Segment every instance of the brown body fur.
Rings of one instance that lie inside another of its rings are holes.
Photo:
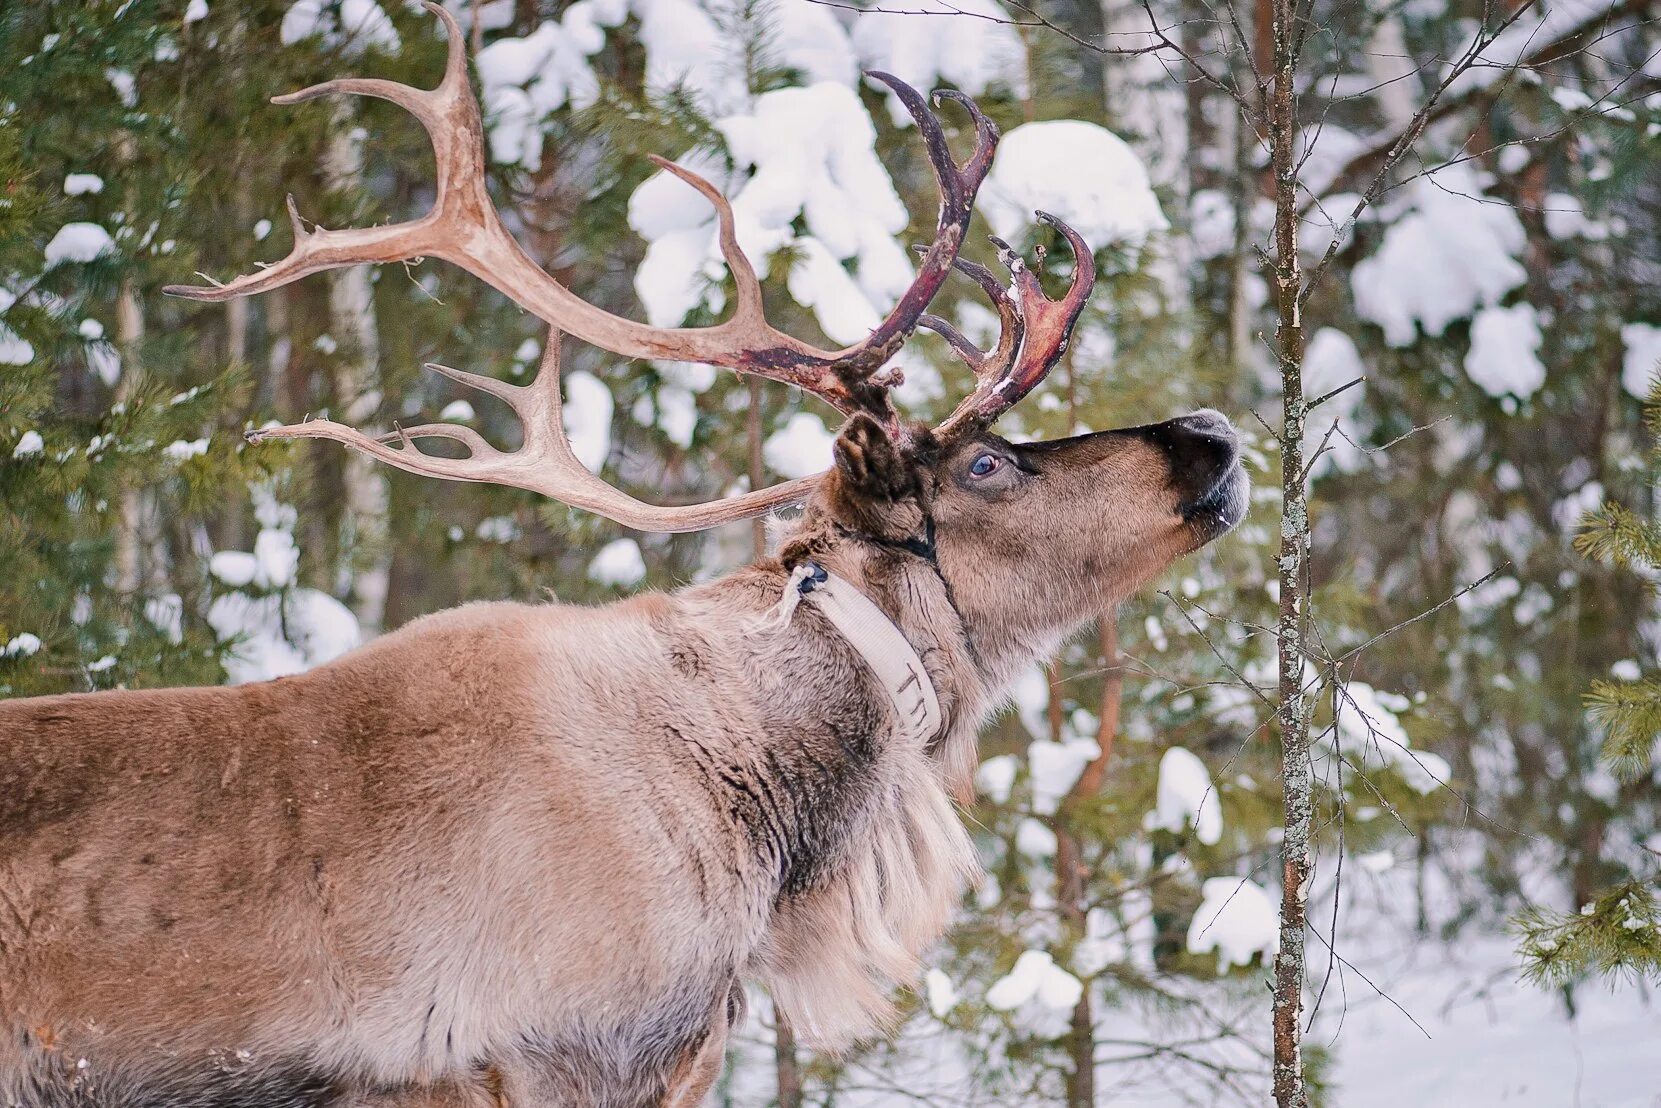
[[[807,1038],[832,1047],[884,1026],[894,983],[910,980],[975,868],[950,798],[967,794],[976,728],[1009,679],[1084,620],[1239,518],[1202,519],[1234,458],[1198,484],[1182,475],[1169,444],[1145,430],[1021,448],[987,440],[1012,459],[1005,486],[967,484],[960,448],[924,467],[902,464],[887,437],[856,420],[838,444],[838,467],[781,552],[786,563],[810,556],[867,592],[906,634],[933,676],[947,723],[926,750],[891,740],[884,696],[855,652],[806,605],[781,632],[761,630],[789,571],[768,560],[712,584],[593,608],[482,603],[421,619],[330,665],[297,677],[239,688],[121,692],[0,702],[0,1104],[36,1108],[628,1106],[695,1103],[717,1072],[736,981],[762,981]],[[938,528],[938,564],[889,546],[928,520]]]

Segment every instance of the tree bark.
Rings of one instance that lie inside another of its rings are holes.
[[[752,376],[746,376],[749,404],[746,417],[747,461],[750,489],[764,488],[765,476],[763,441],[763,408],[764,394],[760,379]],[[754,557],[758,560],[766,557],[767,550],[766,518],[759,516],[752,520],[752,541]]]
[[[1074,945],[1087,937],[1088,911],[1081,840],[1070,824],[1073,811],[1079,802],[1098,793],[1104,784],[1107,764],[1111,758],[1119,723],[1123,682],[1118,660],[1118,636],[1114,614],[1104,612],[1099,621],[1099,647],[1103,661],[1103,682],[1097,729],[1098,755],[1087,765],[1060,806],[1057,821],[1057,885],[1062,920]],[[1088,981],[1072,1013],[1068,1047],[1073,1067],[1067,1076],[1067,1108],[1093,1108],[1096,1098],[1094,1059],[1094,1022],[1092,997]],[[1059,689],[1052,676],[1051,706],[1059,705]],[[1059,712],[1052,714],[1053,737],[1059,738]]]
[[[802,1083],[794,1036],[785,1017],[775,1007],[775,1064],[777,1083],[777,1108],[802,1108]]]
[[[1272,0],[1272,83],[1266,109],[1275,197],[1275,292],[1278,308],[1277,349],[1283,396],[1281,451],[1283,507],[1279,561],[1278,676],[1278,727],[1281,747],[1284,829],[1280,948],[1274,964],[1273,1009],[1273,1091],[1278,1108],[1307,1108],[1308,1096],[1302,1067],[1301,1048],[1307,898],[1313,871],[1311,839],[1313,781],[1309,745],[1310,700],[1304,689],[1303,663],[1308,624],[1306,588],[1310,533],[1304,478],[1304,435],[1307,410],[1302,378],[1304,335],[1301,313],[1302,277],[1298,253],[1297,128],[1294,80],[1298,59],[1297,0]]]
[[[117,589],[125,595],[131,596],[139,591],[144,583],[145,570],[143,565],[144,529],[152,504],[152,497],[144,489],[128,488],[121,493],[120,508],[121,521],[116,541]],[[119,287],[117,306],[117,344],[121,365],[121,375],[116,392],[118,402],[128,402],[140,375],[140,352],[145,330],[141,305],[132,276],[124,276]]]
[[[342,523],[342,556],[354,564],[349,602],[366,632],[379,632],[384,622],[390,570],[390,534],[388,518],[389,480],[376,462],[357,451],[347,451],[342,463],[346,510]],[[335,397],[344,421],[357,427],[374,417],[381,407],[378,328],[369,265],[357,265],[329,273],[330,329],[339,346],[334,379]],[[348,104],[342,102],[336,111],[323,162],[324,185],[329,191],[355,193],[363,184],[363,135]]]

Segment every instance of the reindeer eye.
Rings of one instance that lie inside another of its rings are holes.
[[[983,453],[974,460],[969,468],[969,472],[976,477],[986,477],[996,472],[1003,464],[1003,459],[993,453]]]

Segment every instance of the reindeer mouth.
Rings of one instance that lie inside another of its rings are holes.
[[[1198,496],[1179,507],[1184,522],[1193,530],[1201,545],[1231,531],[1244,518],[1249,496],[1249,479],[1237,456],[1220,469],[1214,481]]]

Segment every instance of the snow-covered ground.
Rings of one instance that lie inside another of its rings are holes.
[[[1519,980],[1512,942],[1502,935],[1481,935],[1447,945],[1437,942],[1413,943],[1373,957],[1353,957],[1357,967],[1412,1016],[1412,1020],[1351,975],[1347,1008],[1336,1032],[1336,1105],[1343,1108],[1538,1106],[1544,1108],[1653,1108],[1661,1107],[1661,997],[1638,986],[1586,984],[1575,991],[1576,1017],[1568,1018],[1563,999]],[[1339,1020],[1321,1018],[1314,1041],[1329,1042]]]
[[[1328,1105],[1352,1108],[1661,1108],[1661,996],[1637,984],[1588,984],[1575,989],[1572,1018],[1562,996],[1522,981],[1513,941],[1495,926],[1471,925],[1453,943],[1416,934],[1414,875],[1408,866],[1365,865],[1346,864],[1337,951],[1329,980],[1326,941],[1313,936],[1309,943],[1310,976],[1315,990],[1327,983],[1308,1043],[1331,1053]],[[1160,982],[1176,1000],[1151,1007],[1097,1003],[1097,1103],[1140,1108],[1205,1108],[1270,1104],[1266,1062],[1270,1007],[1267,974],[1261,966],[1216,983],[1170,978]],[[969,1036],[940,1022],[960,999],[1012,991],[1014,977],[1041,983],[1062,972],[1040,958],[1027,958],[1007,977],[986,987],[933,973],[927,991],[930,1010],[917,1012],[895,1041],[856,1063],[838,1084],[837,1108],[928,1105],[932,1108],[1015,1108],[1062,1103],[1058,1087],[1018,1093],[1003,1083],[997,1046],[984,1061],[968,1056]],[[767,1003],[760,996],[731,1056],[732,1068],[719,1104],[758,1108],[771,1102],[773,1074]],[[1061,1034],[1067,1017],[1029,989],[1020,1006],[995,1004],[1035,1034]],[[1330,935],[1331,886],[1317,882],[1311,919],[1321,936]],[[1431,919],[1453,904],[1432,873],[1426,879]]]

